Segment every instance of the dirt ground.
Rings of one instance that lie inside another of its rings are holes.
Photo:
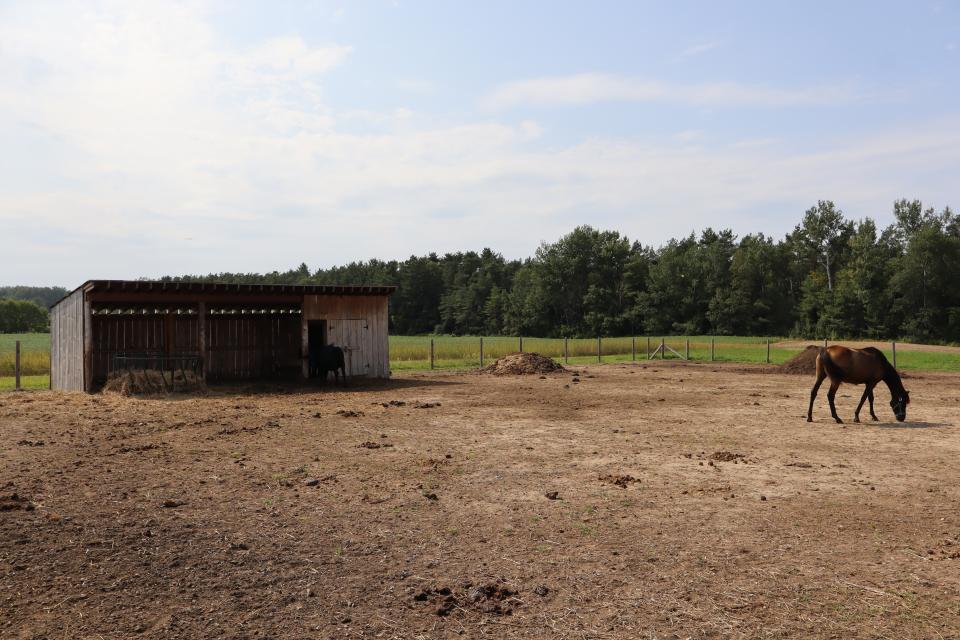
[[[811,425],[804,418],[811,379],[712,365],[658,363],[592,366],[544,377],[499,377],[475,374],[409,375],[381,385],[331,390],[213,391],[205,397],[160,399],[39,392],[0,394],[0,637],[5,638],[787,638],[960,638],[960,375],[916,374],[907,381],[913,399],[907,424],[893,422],[886,389],[877,392],[879,423],[835,425],[822,396]],[[843,386],[837,400],[840,414],[851,420],[859,388]]]

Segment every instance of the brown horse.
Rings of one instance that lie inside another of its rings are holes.
[[[819,349],[816,364],[817,379],[811,391],[807,421],[811,423],[813,404],[818,391],[825,378],[829,376],[831,384],[827,395],[832,416],[838,423],[843,423],[836,411],[834,402],[837,390],[841,383],[864,384],[866,388],[855,413],[855,422],[860,422],[859,415],[865,401],[869,400],[871,417],[875,421],[873,389],[881,381],[886,382],[891,394],[891,407],[898,421],[903,422],[906,417],[906,408],[910,401],[908,392],[904,388],[899,375],[881,351],[875,348],[853,349],[841,346],[833,346]]]

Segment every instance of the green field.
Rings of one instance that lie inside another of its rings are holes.
[[[434,365],[435,369],[460,370],[477,368],[480,363],[480,338],[467,336],[390,336],[391,369],[396,372],[430,369],[430,341],[434,341]],[[47,388],[49,368],[49,334],[0,334],[0,391],[14,388],[14,345],[16,340],[21,340],[23,387],[28,388]],[[714,337],[714,360],[721,362],[766,363],[768,340],[774,344],[783,339],[778,337],[725,337]],[[914,370],[960,371],[960,354],[919,351],[898,348],[897,365],[899,369]],[[691,360],[707,361],[711,360],[711,338],[707,336],[666,337],[666,344],[681,354],[686,353],[688,342]],[[601,339],[601,362],[619,362],[632,360],[632,340],[628,337]],[[597,362],[597,339],[570,339],[567,344],[569,364],[589,364]],[[488,364],[500,357],[519,350],[519,337],[484,337],[484,364]],[[562,362],[564,357],[564,339],[523,338],[523,350],[550,356]],[[771,347],[770,362],[779,365],[794,356],[800,350]],[[636,360],[645,360],[648,348],[646,337],[636,337]],[[650,337],[650,352],[659,346],[660,337]],[[668,352],[667,357],[675,360],[675,355]]]

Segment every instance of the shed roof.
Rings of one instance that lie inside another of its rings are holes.
[[[134,296],[148,294],[161,294],[165,296],[190,295],[242,296],[250,298],[263,297],[315,295],[351,295],[388,296],[396,290],[396,286],[374,285],[313,285],[291,284],[257,284],[132,280],[88,280],[71,293],[81,290],[88,293],[130,294]]]

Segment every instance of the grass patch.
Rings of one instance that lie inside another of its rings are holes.
[[[49,389],[49,375],[45,374],[43,375],[21,376],[21,385],[23,389]],[[13,391],[15,388],[15,381],[14,377],[0,377],[0,391]]]
[[[0,377],[13,376],[15,371],[15,345],[18,339],[21,343],[21,374],[25,376],[34,376],[48,374],[50,369],[50,335],[45,333],[29,333],[27,334],[0,334]]]

